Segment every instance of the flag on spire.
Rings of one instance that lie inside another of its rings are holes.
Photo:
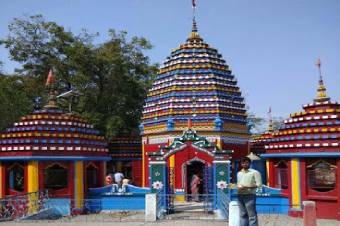
[[[320,58],[318,58],[315,64],[319,69],[321,66],[321,62]]]
[[[48,86],[54,83],[55,79],[52,69],[50,69],[46,82],[46,84],[44,85]]]
[[[269,115],[271,112],[271,107],[270,105],[268,112]]]
[[[196,6],[196,0],[192,0],[192,5],[194,9]]]

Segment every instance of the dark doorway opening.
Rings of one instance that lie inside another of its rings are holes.
[[[195,195],[195,190],[200,195],[204,193],[204,168],[205,166],[203,162],[199,161],[195,160],[197,161],[192,161],[187,164],[187,179],[186,177],[187,182],[186,193],[192,196],[193,195]]]

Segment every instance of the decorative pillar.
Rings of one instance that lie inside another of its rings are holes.
[[[266,176],[267,186],[270,186],[270,179],[273,175],[270,174],[270,160],[268,159],[266,159],[266,169],[267,175]]]
[[[83,209],[84,191],[84,165],[83,161],[75,161],[74,164],[74,206],[76,210],[81,211],[82,207]]]
[[[218,137],[216,141],[216,145],[221,151],[222,149],[222,140],[220,136],[219,139]]]
[[[301,199],[300,172],[300,160],[296,158],[292,159],[291,160],[291,192],[291,200],[292,208],[293,212],[295,210],[301,211]]]
[[[215,160],[214,162],[213,160],[214,168],[214,191],[215,195],[217,193],[217,189],[221,189],[225,194],[229,194],[229,189],[227,189],[227,187],[230,182],[230,161],[228,160]]]
[[[38,207],[38,203],[39,195],[38,193],[39,189],[39,178],[38,161],[29,161],[27,164],[27,182],[28,204],[28,209],[29,213],[33,213],[37,211]]]
[[[152,193],[156,193],[160,191],[163,191],[165,194],[167,189],[166,182],[166,163],[163,159],[163,161],[151,161],[149,162],[150,166],[149,177],[150,175],[150,185],[151,191]]]
[[[6,190],[5,185],[6,187],[5,180],[5,166],[2,161],[1,163],[0,161],[0,199],[5,197],[5,188]]]

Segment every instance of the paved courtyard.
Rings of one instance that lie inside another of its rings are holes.
[[[155,222],[144,222],[144,215],[140,213],[132,215],[127,214],[119,215],[106,214],[86,215],[78,216],[70,218],[67,217],[65,218],[55,220],[33,221],[9,222],[4,222],[0,223],[0,226],[6,226],[4,225],[13,226],[58,226],[62,225],[69,226],[102,226],[100,225],[106,226],[110,225],[119,226],[184,226],[230,226],[227,221],[217,220],[212,219],[208,220],[194,220],[190,219],[172,220],[162,220]],[[279,215],[259,215],[259,226],[303,226],[302,219]],[[330,220],[318,220],[317,225],[320,226],[340,226],[340,221]]]

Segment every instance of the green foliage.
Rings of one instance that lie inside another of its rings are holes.
[[[95,45],[94,41],[98,34],[90,34],[85,30],[76,35],[70,31],[65,31],[64,27],[52,22],[45,21],[41,14],[23,19],[16,18],[9,26],[9,36],[0,41],[9,51],[11,59],[22,64],[21,68],[16,72],[29,78],[31,93],[26,93],[30,100],[44,95],[43,85],[49,70],[52,68],[57,77],[59,93],[72,89],[79,91],[81,95],[73,106],[73,110],[90,121],[109,138],[119,133],[132,134],[137,132],[146,93],[152,82],[153,77],[158,67],[154,65],[150,65],[149,58],[143,53],[153,47],[145,38],[133,37],[128,40],[126,32],[117,32],[113,29],[109,29],[109,40]],[[67,104],[60,101],[61,107],[66,108]]]
[[[20,117],[25,115],[32,111],[34,105],[31,101],[28,94],[30,89],[29,86],[30,82],[26,82],[29,80],[21,76],[8,76],[0,75],[0,101],[1,105],[0,110],[0,131],[4,130],[4,129],[12,124],[20,118]]]
[[[253,133],[261,133],[263,131],[263,127],[265,122],[265,119],[260,117],[257,117],[253,112],[249,112],[249,107],[248,109],[247,124],[250,132]]]
[[[259,134],[264,132],[268,130],[269,120],[268,118],[264,118],[256,116],[254,113],[250,112],[249,114],[248,112],[248,126],[250,130],[251,133],[255,134]],[[283,124],[284,118],[282,117],[274,117],[272,118],[272,122],[273,130],[275,131],[279,130],[284,123]]]

